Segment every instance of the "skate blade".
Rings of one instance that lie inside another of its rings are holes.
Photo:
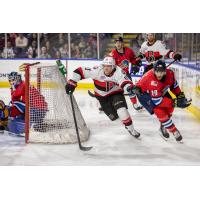
[[[137,138],[134,136],[134,138],[141,141],[142,140],[141,136]]]
[[[184,144],[183,140],[179,141],[175,141],[180,144]]]
[[[141,134],[139,137],[135,137],[134,135],[130,133],[131,136],[135,138],[133,139],[142,140],[141,138]]]
[[[159,132],[160,137],[165,141],[169,141],[170,138],[166,138],[162,135],[163,134]]]

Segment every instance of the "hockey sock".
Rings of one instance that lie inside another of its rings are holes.
[[[127,109],[124,107],[120,108],[117,110],[117,112],[119,117],[123,124],[128,128],[129,127],[133,130],[132,120],[129,114]]]
[[[166,128],[169,132],[174,133],[176,130],[177,132],[177,129],[174,124],[170,118],[168,118],[164,120],[159,120],[161,121],[161,125]]]

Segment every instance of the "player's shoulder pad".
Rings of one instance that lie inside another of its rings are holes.
[[[166,46],[165,42],[160,40],[157,40],[156,43],[163,46]]]
[[[147,41],[144,41],[141,46],[141,48],[147,46]]]
[[[168,73],[172,75],[174,74],[174,69],[170,68],[168,68],[166,69],[167,73]]]
[[[124,70],[120,67],[116,65],[116,69],[115,73],[126,74]]]

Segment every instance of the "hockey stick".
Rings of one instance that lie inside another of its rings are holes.
[[[177,61],[178,60],[174,60],[165,67],[167,68],[171,65]]]
[[[87,151],[91,150],[93,148],[91,147],[86,147],[82,146],[79,133],[77,122],[75,114],[75,111],[73,103],[73,98],[72,100],[73,95],[71,94],[70,93],[70,98],[72,110],[74,120],[76,132],[79,146],[80,150]]]
[[[94,97],[96,97],[94,93],[92,93],[89,89],[88,92],[89,96]]]

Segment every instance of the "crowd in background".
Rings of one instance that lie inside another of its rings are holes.
[[[7,47],[5,44],[5,34],[1,32],[0,37],[0,57],[3,58],[61,58],[69,58],[69,54],[68,35],[67,33],[43,33],[39,34],[39,40],[37,33],[7,33]],[[70,40],[71,38],[70,44],[71,58],[97,58],[97,34],[90,33],[86,34],[77,34],[73,33],[75,34],[70,34]],[[38,41],[40,46],[38,49]]]
[[[0,33],[0,58],[53,58],[57,59],[62,58],[91,58],[95,59],[99,58],[102,59],[108,52],[109,48],[113,48],[111,41],[114,41],[113,36],[116,34],[110,33],[98,33],[99,41],[99,49],[97,43],[97,33],[38,33]],[[172,49],[182,54],[184,58],[188,58],[188,60],[193,60],[200,61],[200,33],[190,33],[186,34],[182,33],[157,33],[156,38],[164,41],[169,49]],[[145,33],[138,33],[134,39],[130,40],[129,44],[132,49],[137,53],[138,53],[142,43],[145,41]],[[111,46],[107,46],[110,44],[111,42]],[[122,34],[125,36],[127,34]]]

